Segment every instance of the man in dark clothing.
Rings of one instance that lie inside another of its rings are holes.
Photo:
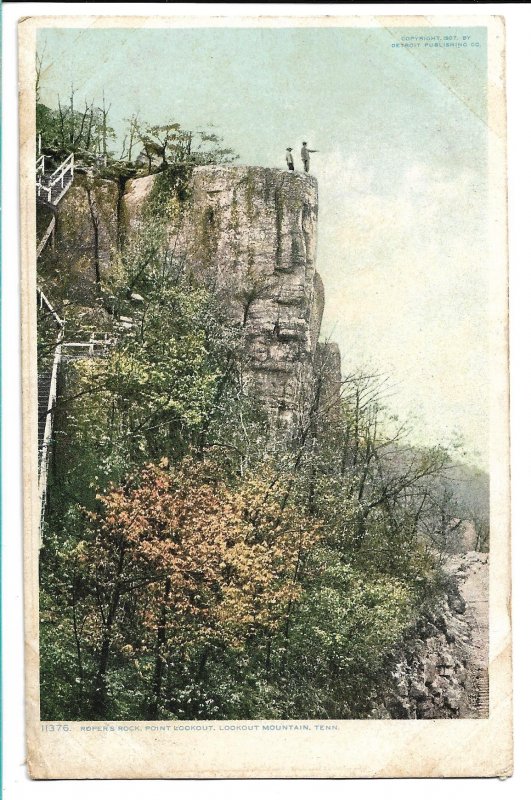
[[[294,171],[294,162],[292,152],[292,148],[288,147],[286,151],[286,160],[288,168],[288,170],[293,171]]]
[[[301,156],[304,166],[304,170],[307,174],[309,172],[310,158],[310,153],[319,152],[315,150],[311,150],[307,148],[307,142],[302,142]]]

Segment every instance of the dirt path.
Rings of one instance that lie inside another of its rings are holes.
[[[489,562],[487,553],[471,552],[452,557],[452,566],[458,580],[459,590],[466,605],[464,616],[468,626],[468,634],[466,644],[468,652],[467,677],[466,683],[468,702],[469,716],[479,718],[489,717],[489,688],[488,675],[489,653],[489,606],[488,602],[489,584]]]

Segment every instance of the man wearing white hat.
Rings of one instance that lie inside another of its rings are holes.
[[[286,160],[288,168],[288,170],[293,171],[294,171],[294,162],[292,152],[292,148],[288,147],[286,151]]]

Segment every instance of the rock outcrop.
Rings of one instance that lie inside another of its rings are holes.
[[[317,363],[326,364],[325,372],[332,382],[327,389],[330,400],[340,381],[340,352],[329,345],[317,356],[319,335],[324,306],[324,287],[316,269],[317,221],[318,200],[316,179],[308,175],[261,167],[206,166],[193,169],[188,184],[186,206],[173,226],[171,247],[175,263],[182,265],[198,280],[209,285],[221,297],[227,318],[244,326],[249,376],[256,393],[271,417],[282,429],[291,429],[304,411],[305,393],[312,384]],[[125,214],[132,228],[140,226],[142,205],[149,196],[153,186],[152,176],[129,182],[124,198]],[[325,350],[334,356],[324,358]]]
[[[413,633],[396,657],[392,674],[393,687],[373,715],[380,718],[410,719],[487,718],[489,709],[488,661],[488,553],[469,552],[449,558],[447,569],[455,583],[436,611],[422,617]]]
[[[318,343],[324,306],[324,287],[316,267],[318,195],[316,178],[305,174],[261,167],[205,166],[193,168],[186,179],[186,203],[174,196],[177,213],[168,215],[166,221],[174,264],[217,292],[228,320],[243,325],[246,347],[248,381],[261,404],[279,430],[292,431],[305,412],[318,372],[323,400],[331,407],[338,396],[341,377],[340,353],[336,345]],[[80,175],[60,206],[57,245],[62,275],[71,281],[67,291],[58,284],[64,279],[50,275],[51,282],[57,281],[57,295],[83,306],[93,305],[113,270],[122,244],[145,225],[144,210],[157,188],[157,175],[133,179],[119,186],[116,182]]]

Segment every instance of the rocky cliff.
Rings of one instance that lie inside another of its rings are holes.
[[[303,412],[307,390],[311,384],[317,362],[323,365],[329,394],[340,381],[340,360],[338,348],[321,343],[317,359],[318,342],[324,305],[324,288],[316,266],[318,196],[316,178],[306,175],[261,167],[206,166],[193,169],[187,185],[187,204],[172,230],[171,247],[176,263],[183,264],[199,280],[206,283],[222,298],[227,317],[244,325],[250,378],[261,401],[280,427],[290,429]],[[130,182],[124,196],[126,216],[133,228],[141,224],[141,210],[153,187],[153,176]]]
[[[291,430],[303,412],[317,370],[323,377],[323,395],[330,400],[338,395],[341,378],[340,354],[336,345],[318,342],[324,305],[324,287],[316,268],[318,193],[316,178],[307,175],[260,167],[208,166],[195,168],[187,178],[186,201],[175,215],[168,214],[166,221],[173,263],[213,289],[220,298],[227,318],[244,326],[249,379],[258,398],[280,429]],[[74,293],[69,300],[88,304],[100,291],[95,282],[97,272],[105,283],[121,243],[145,224],[145,208],[157,186],[157,175],[129,180],[122,191],[111,181],[91,182],[79,177],[62,204],[59,216],[58,246],[68,261],[68,272],[77,274]]]

